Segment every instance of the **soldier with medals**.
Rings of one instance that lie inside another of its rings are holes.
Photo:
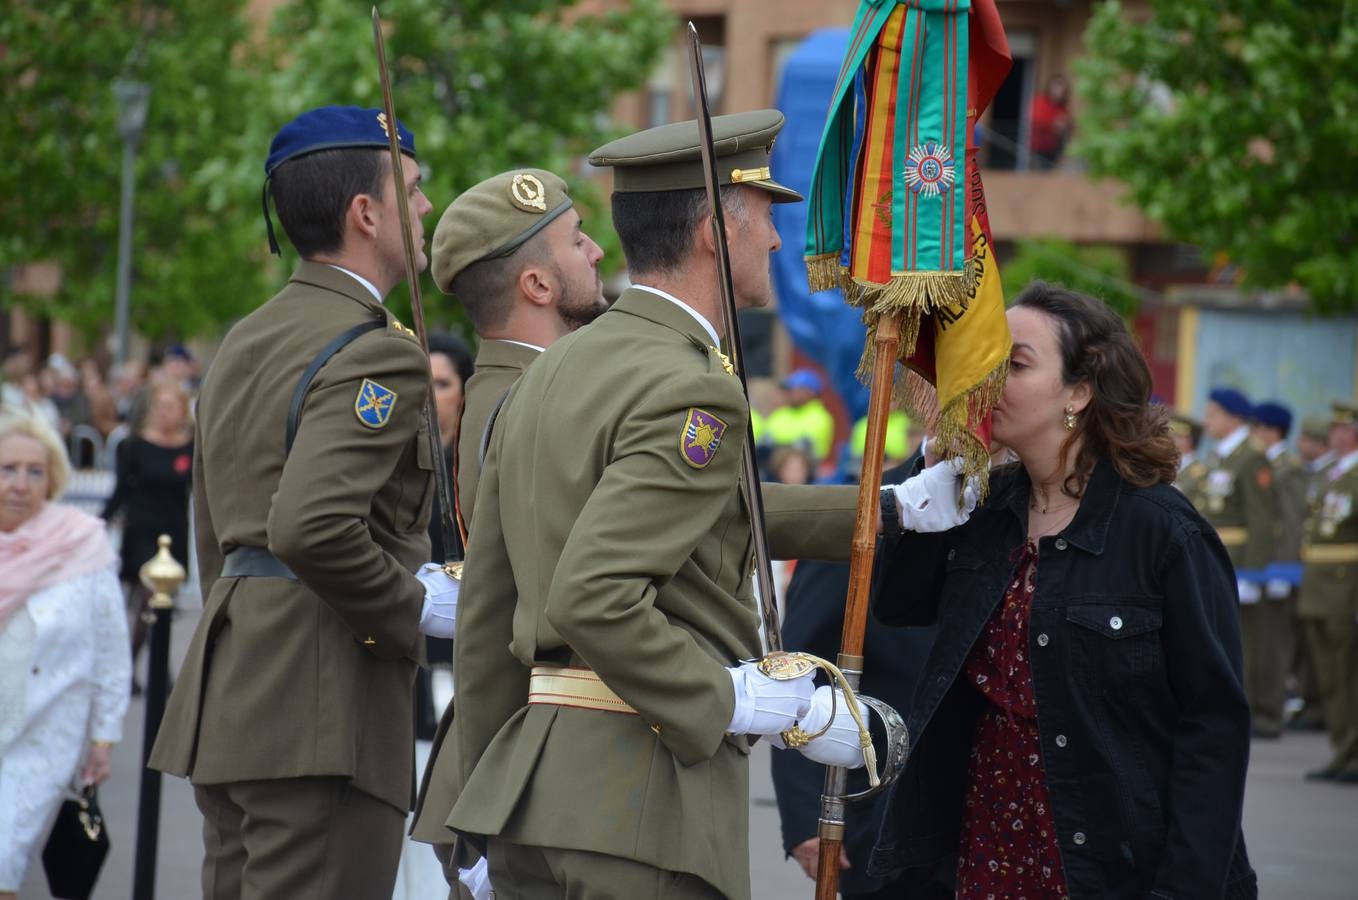
[[[197,546],[205,605],[149,760],[152,767],[191,779],[204,822],[204,898],[390,897],[413,792],[413,683],[426,635],[452,637],[457,583],[429,561],[428,527],[435,461],[425,406],[429,385],[428,360],[419,339],[383,306],[383,297],[405,277],[404,227],[422,244],[421,218],[430,211],[414,161],[414,135],[378,110],[331,106],[305,112],[278,131],[265,164],[265,212],[271,194],[283,229],[302,258],[285,288],[229,331],[205,379],[198,404],[194,481]],[[400,184],[388,148],[393,124],[407,161]]]
[[[1347,403],[1333,403],[1334,418],[1330,434],[1331,447],[1339,458],[1327,472],[1306,524],[1301,552],[1303,575],[1298,614],[1306,633],[1333,754],[1325,766],[1307,774],[1307,779],[1358,785],[1358,505],[1358,407]]]
[[[597,268],[604,253],[585,231],[563,178],[542,169],[518,169],[486,179],[457,197],[442,214],[431,242],[430,270],[438,289],[457,298],[471,320],[480,342],[473,375],[464,387],[465,399],[458,435],[457,469],[459,509],[465,523],[473,518],[480,463],[493,417],[511,386],[540,353],[558,339],[593,320],[607,309]],[[450,863],[452,834],[443,826],[455,794],[456,769],[454,755],[441,753],[455,706],[445,708],[417,799],[413,839],[433,844],[451,884],[460,876]]]
[[[1191,417],[1173,410],[1169,415],[1170,432],[1180,452],[1179,475],[1174,485],[1190,499],[1199,494],[1202,488],[1202,482],[1207,472],[1206,463],[1198,456],[1203,432],[1203,425]]]
[[[494,889],[514,897],[749,897],[747,754],[755,737],[825,733],[799,747],[807,756],[835,766],[863,765],[858,729],[843,694],[812,686],[809,668],[753,664],[761,645],[750,577],[753,540],[747,503],[737,477],[749,411],[743,393],[719,349],[716,259],[696,124],[689,121],[641,132],[596,150],[590,161],[614,168],[613,217],[634,283],[594,324],[556,342],[519,378],[495,421],[478,488],[455,651],[455,679],[461,704],[448,739],[459,765],[458,793],[446,824],[461,835],[459,863],[468,865],[472,849],[486,853]],[[770,302],[769,253],[780,244],[769,217],[769,204],[801,198],[772,179],[767,152],[784,119],[776,110],[764,110],[713,119],[736,298],[745,307]],[[776,556],[847,559],[857,488],[786,486],[767,495],[768,538]],[[929,518],[957,522],[957,476],[945,463],[915,486],[936,495]],[[912,507],[898,514],[905,527],[923,527]]]
[[[1263,453],[1250,441],[1249,421],[1254,408],[1242,392],[1223,386],[1210,391],[1203,418],[1204,432],[1216,442],[1201,485],[1189,498],[1216,530],[1236,570],[1244,656],[1244,685],[1251,709],[1256,736],[1275,736],[1281,725],[1281,710],[1272,708],[1279,692],[1267,683],[1271,677],[1261,663],[1274,639],[1273,605],[1261,605],[1266,577],[1278,535],[1279,509],[1272,468]]]

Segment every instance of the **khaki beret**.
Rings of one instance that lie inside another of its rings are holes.
[[[1331,418],[1321,415],[1309,415],[1303,418],[1301,426],[1301,434],[1314,440],[1321,441],[1327,441]]]
[[[614,168],[614,191],[621,193],[703,189],[706,183],[702,164],[699,132],[696,119],[648,129],[611,142],[595,150],[589,157],[590,165]],[[713,117],[712,132],[719,184],[744,184],[771,192],[773,202],[797,202],[803,199],[800,194],[773,180],[770,168],[770,154],[775,138],[785,123],[783,114],[774,108]]]
[[[442,215],[435,229],[431,246],[430,272],[437,287],[445,293],[450,293],[453,279],[467,267],[482,260],[507,257],[573,205],[565,181],[553,173],[539,169],[516,169],[486,179],[455,198]]]

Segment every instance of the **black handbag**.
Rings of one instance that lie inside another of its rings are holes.
[[[89,900],[110,846],[105,822],[98,805],[95,788],[87,785],[77,797],[65,800],[61,806],[43,851],[42,859],[51,895],[62,900]]]

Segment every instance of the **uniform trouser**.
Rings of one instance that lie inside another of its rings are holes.
[[[449,900],[473,900],[471,893],[459,880],[459,869],[454,860],[454,844],[432,844],[431,847],[442,868],[445,879],[450,887]]]
[[[1288,672],[1293,638],[1291,614],[1285,601],[1266,599],[1240,606],[1240,613],[1244,659],[1244,687],[1250,705],[1254,729],[1266,733],[1279,733],[1283,725],[1286,677]]]
[[[1323,718],[1323,702],[1319,688],[1306,631],[1305,620],[1300,616],[1298,608],[1300,597],[1299,591],[1294,589],[1287,600],[1292,625],[1293,645],[1289,668],[1295,678],[1297,694],[1303,702],[1303,716],[1318,722]]]
[[[491,884],[497,900],[719,900],[723,895],[696,875],[662,870],[633,860],[591,852],[519,845],[490,838],[487,850]]]
[[[1323,702],[1326,727],[1329,732],[1334,755],[1326,769],[1358,773],[1358,625],[1351,614],[1318,618],[1306,618],[1308,640]]]
[[[195,800],[204,817],[203,898],[211,900],[391,900],[403,838],[404,813],[351,786],[346,779],[335,777],[308,777],[195,786]]]

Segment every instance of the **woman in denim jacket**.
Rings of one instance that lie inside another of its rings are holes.
[[[919,896],[1059,898],[1232,898],[1258,895],[1240,827],[1251,721],[1241,682],[1241,655],[1235,574],[1216,533],[1172,485],[1178,457],[1162,409],[1150,403],[1150,371],[1119,317],[1098,300],[1038,282],[1025,289],[1007,315],[1014,340],[1010,374],[993,419],[994,436],[1021,460],[991,472],[989,497],[962,526],[934,534],[907,532],[883,544],[875,614],[888,625],[938,625],[938,633],[912,706],[909,729],[915,741],[870,864],[881,875],[918,871]]]

